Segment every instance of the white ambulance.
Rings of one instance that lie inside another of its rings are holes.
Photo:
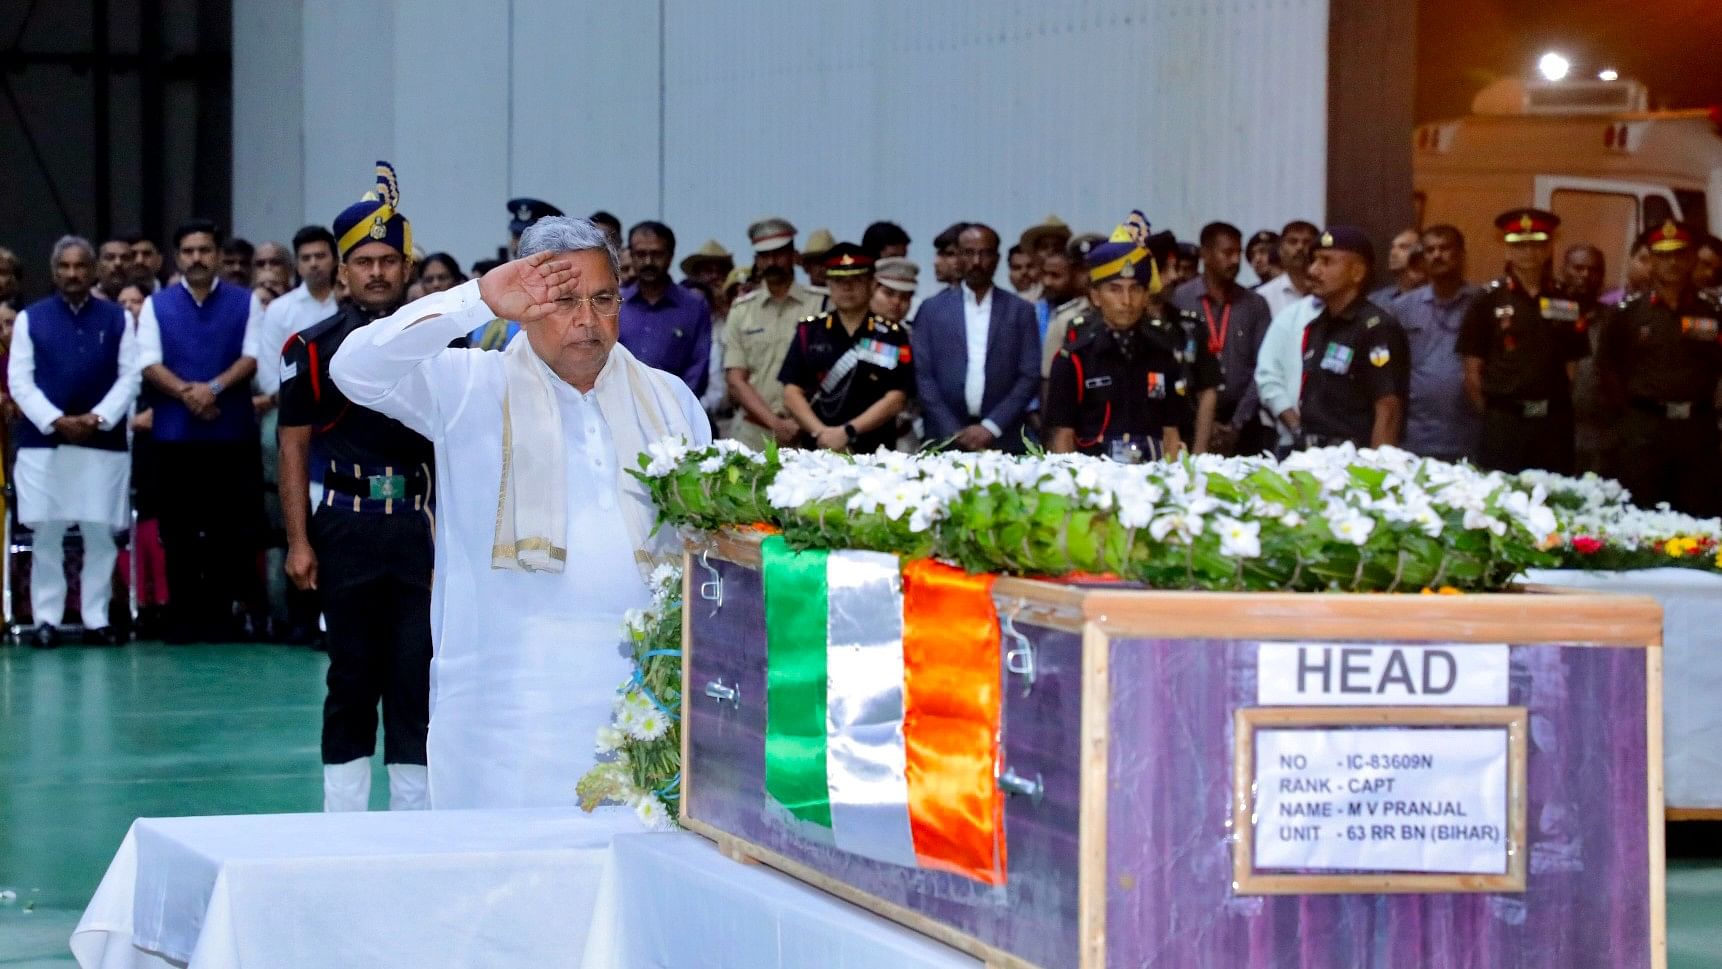
[[[1715,232],[1722,224],[1722,119],[1705,110],[1649,111],[1646,88],[1634,81],[1524,81],[1509,79],[1496,82],[1476,96],[1470,117],[1421,126],[1414,133],[1413,171],[1419,226],[1453,223],[1467,236],[1470,277],[1478,281],[1500,274],[1505,249],[1492,225],[1496,214],[1528,204],[1555,212],[1564,221],[1556,237],[1557,251],[1579,241],[1597,244],[1606,256],[1609,287],[1622,281],[1632,240],[1645,228],[1672,218],[1684,220],[1701,232]]]

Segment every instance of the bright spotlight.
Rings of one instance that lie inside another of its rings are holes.
[[[1599,80],[1607,82],[1612,82],[1618,80],[1620,74],[1615,69],[1607,68],[1600,71],[1598,75]]]
[[[1567,58],[1555,52],[1548,52],[1541,57],[1538,63],[1538,69],[1547,81],[1560,81],[1568,75],[1571,65]]]

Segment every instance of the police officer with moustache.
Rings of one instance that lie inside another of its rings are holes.
[[[403,304],[411,262],[411,228],[400,212],[392,170],[379,163],[378,191],[340,213],[334,222],[343,279],[351,296],[334,316],[291,337],[283,350],[280,414],[280,496],[289,547],[286,571],[298,588],[318,590],[327,627],[329,666],[321,742],[326,811],[364,811],[367,807],[380,701],[382,705],[391,810],[423,809],[427,806],[426,743],[432,646],[430,617],[433,550],[431,503],[434,456],[430,442],[393,419],[351,403],[330,378],[327,365],[348,335],[394,312]],[[308,480],[314,439],[319,460],[325,460],[322,495],[314,510]]]
[[[1089,298],[1098,308],[1069,329],[1067,339],[1052,361],[1042,417],[1050,452],[1078,452],[1130,463],[1177,455],[1186,446],[1180,428],[1192,411],[1191,375],[1183,354],[1190,339],[1180,322],[1150,311],[1150,294],[1158,276],[1149,250],[1123,227],[1111,239],[1089,251]],[[1217,371],[1209,357],[1206,365]]]
[[[1561,220],[1553,213],[1524,207],[1500,214],[1495,223],[1508,247],[1506,273],[1475,298],[1466,312],[1456,346],[1463,359],[1466,393],[1473,407],[1485,417],[1477,459],[1480,467],[1512,473],[1534,468],[1570,475],[1574,465],[1575,429],[1571,390],[1578,360],[1590,355],[1586,316],[1578,297],[1555,282],[1551,267],[1551,237]]]
[[[869,311],[874,279],[874,258],[857,244],[838,243],[826,253],[825,269],[832,309],[798,323],[777,379],[782,383],[784,406],[802,430],[800,446],[866,453],[893,446],[898,436],[896,421],[915,385],[908,328]]]
[[[1615,477],[1632,492],[1634,502],[1646,508],[1665,501],[1677,510],[1698,517],[1715,516],[1722,508],[1718,498],[1718,433],[1714,399],[1722,369],[1722,301],[1692,285],[1696,235],[1690,227],[1670,220],[1641,237],[1651,254],[1651,289],[1628,296],[1606,320],[1599,344],[1598,376],[1605,398],[1625,405]]]
[[[1335,446],[1348,441],[1361,448],[1397,445],[1402,429],[1405,402],[1409,392],[1409,349],[1404,331],[1390,314],[1364,297],[1361,291],[1373,270],[1373,247],[1363,230],[1348,226],[1332,226],[1318,237],[1309,268],[1310,293],[1323,302],[1322,311],[1303,333],[1303,381],[1298,407],[1281,413],[1278,418],[1297,435],[1299,447]]]

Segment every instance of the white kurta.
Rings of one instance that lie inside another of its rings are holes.
[[[56,447],[19,448],[14,469],[19,521],[30,527],[44,522],[103,522],[118,530],[129,526],[130,453],[64,444]],[[54,422],[65,414],[35,384],[35,350],[29,328],[28,310],[17,316],[8,364],[8,382],[13,397],[26,419],[44,434],[52,434]],[[122,425],[140,388],[141,368],[135,327],[129,315],[120,340],[117,380],[93,410],[104,430]]]
[[[275,300],[265,308],[259,326],[257,344],[257,371],[254,379],[257,390],[265,395],[278,393],[281,383],[282,349],[290,337],[334,315],[339,308],[332,289],[321,302],[312,295],[306,285],[302,284]]]
[[[650,602],[617,503],[617,454],[595,397],[558,382],[567,478],[568,561],[562,574],[503,571],[491,567],[502,465],[503,353],[446,349],[447,344],[495,316],[481,303],[476,281],[420,300],[348,337],[331,363],[331,376],[349,399],[399,419],[434,442],[436,458],[436,542],[432,618],[434,644],[428,745],[429,793],[432,808],[563,806],[577,804],[575,784],[594,762],[594,739],[631,667],[621,632],[623,613]],[[693,394],[676,380],[679,400],[690,424],[703,439],[707,422]]]

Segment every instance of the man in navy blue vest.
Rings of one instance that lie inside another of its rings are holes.
[[[220,232],[213,223],[195,220],[176,229],[173,246],[182,281],[151,295],[139,317],[138,338],[144,379],[160,393],[154,409],[154,432],[163,496],[159,521],[165,550],[173,616],[169,634],[170,642],[227,641],[239,634],[234,605],[248,599],[258,587],[256,554],[263,513],[259,430],[249,390],[258,354],[256,343],[263,308],[250,290],[218,280]]]
[[[95,253],[88,240],[67,235],[56,243],[50,262],[56,293],[28,307],[16,319],[7,372],[12,393],[25,418],[19,425],[19,448],[15,471],[19,521],[32,529],[31,605],[35,629],[29,641],[40,649],[58,645],[68,596],[62,556],[64,536],[76,524],[82,537],[81,614],[87,642],[116,645],[108,614],[116,555],[114,532],[128,526],[130,464],[124,420],[141,384],[134,324],[120,304],[92,297]]]

